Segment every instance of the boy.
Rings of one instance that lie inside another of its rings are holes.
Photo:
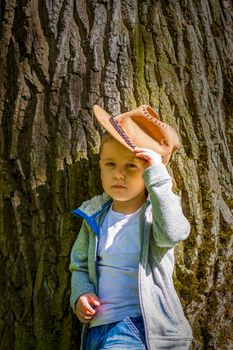
[[[124,139],[123,143],[110,128],[104,136],[102,142],[100,153],[100,162],[101,176],[104,194],[83,203],[73,214],[84,217],[83,225],[72,249],[70,269],[72,273],[71,304],[79,320],[85,324],[83,329],[81,350],[99,350],[110,349],[114,350],[139,349],[157,350],[162,349],[188,349],[192,340],[192,333],[173,285],[172,276],[174,265],[174,255],[173,248],[177,242],[188,237],[190,226],[182,212],[179,197],[172,192],[172,182],[160,155],[154,149],[135,146],[132,140],[139,144],[139,140],[131,125],[127,131],[128,119],[128,114],[121,119],[126,123],[113,126]],[[141,125],[137,120],[138,113],[132,122],[137,124],[138,132],[147,130],[145,119]],[[155,138],[156,133],[150,125],[150,137]],[[143,143],[147,146],[147,138],[144,137]],[[125,145],[125,141],[130,148]]]

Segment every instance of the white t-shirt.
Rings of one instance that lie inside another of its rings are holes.
[[[128,316],[133,317],[141,315],[138,292],[138,268],[140,252],[140,241],[139,222],[140,208],[132,214],[124,214],[113,211],[111,206],[100,229],[100,235],[98,247],[98,296],[102,304],[98,308],[98,313],[92,321],[90,325],[91,327],[119,321]]]

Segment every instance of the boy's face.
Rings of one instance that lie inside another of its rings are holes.
[[[145,185],[142,176],[145,169],[145,161],[135,156],[134,153],[129,150],[111,137],[109,140],[105,141],[102,147],[102,151],[100,157],[100,164],[102,184],[104,190],[113,200],[113,209],[116,210],[123,206],[125,208],[128,204],[128,209],[136,210],[139,207],[146,201],[145,190]]]

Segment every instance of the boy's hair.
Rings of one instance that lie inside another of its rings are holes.
[[[112,135],[105,131],[101,138],[101,142],[99,152],[99,156],[101,156],[102,150],[104,143],[112,139],[114,139],[112,136]]]

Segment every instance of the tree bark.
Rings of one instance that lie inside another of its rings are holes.
[[[1,196],[0,269],[0,346],[1,350],[58,349],[77,349],[80,337],[80,326],[69,306],[70,287],[69,254],[81,222],[72,218],[71,211],[86,199],[102,191],[98,171],[98,153],[101,130],[93,119],[92,106],[97,103],[114,115],[142,104],[149,104],[158,111],[162,119],[177,129],[183,146],[174,156],[169,168],[177,183],[185,213],[192,225],[191,237],[176,249],[175,283],[187,316],[193,328],[194,336],[193,349],[232,349],[232,232],[232,187],[233,41],[233,6],[231,0],[187,0],[183,1],[171,0],[75,0],[43,0],[2,0],[0,4],[1,18],[0,41]]]

